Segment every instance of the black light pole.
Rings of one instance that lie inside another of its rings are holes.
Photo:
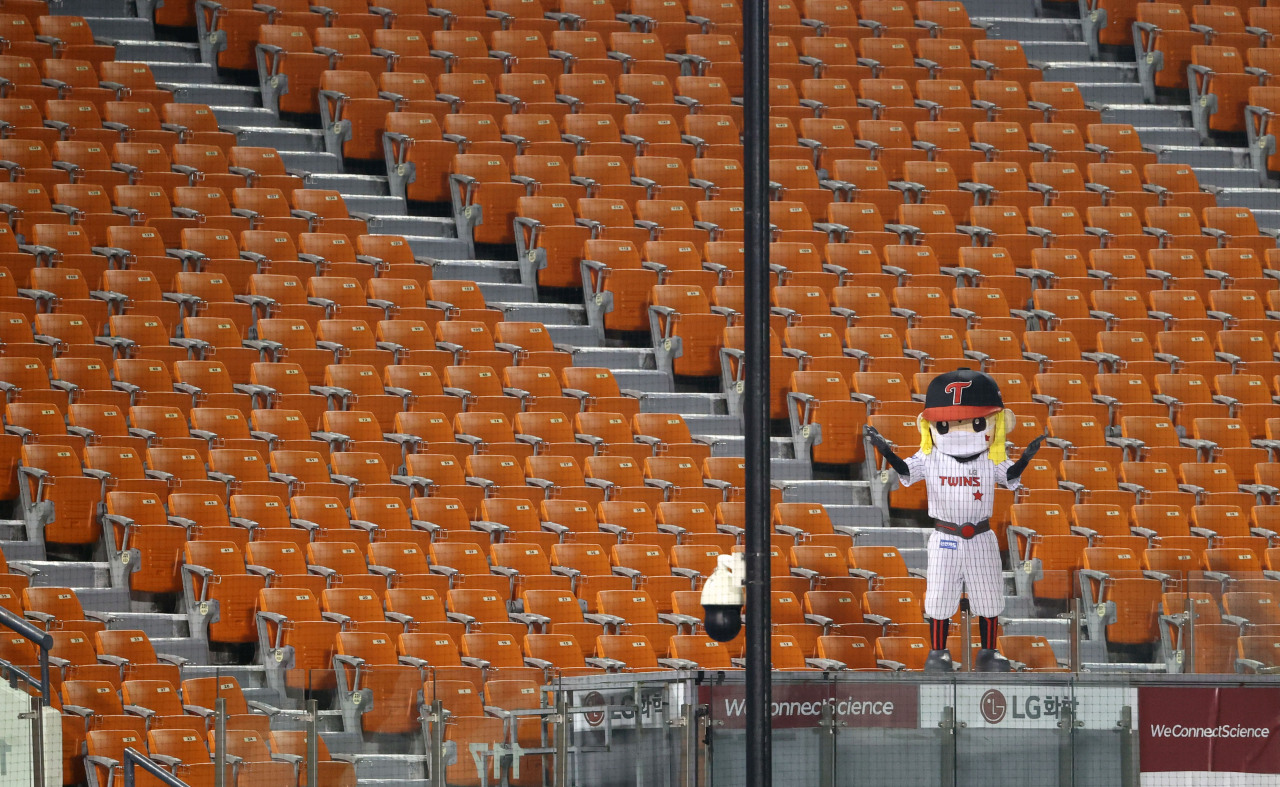
[[[746,787],[767,787],[772,784],[771,732],[770,497],[769,241],[771,237],[768,195],[769,161],[768,0],[745,0],[742,5],[744,16],[744,120],[743,124],[744,158],[745,261],[744,270],[745,319],[745,384],[743,414],[745,439],[746,491],[745,566],[746,574]]]

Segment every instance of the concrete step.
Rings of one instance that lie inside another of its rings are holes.
[[[288,166],[288,159],[284,157],[287,152],[300,151],[311,153],[325,153],[323,134],[317,129],[288,128],[276,126],[261,126],[259,127],[241,127],[237,129],[237,141],[239,145],[273,147],[280,151]],[[341,172],[339,167],[335,172]]]
[[[812,465],[807,461],[802,459],[786,458],[785,454],[781,457],[772,459],[770,468],[771,480],[776,484],[783,484],[795,481],[812,481]],[[790,449],[789,445],[784,449],[784,453]]]
[[[478,285],[485,298],[487,304],[496,308],[502,308],[497,304],[509,304],[514,306],[529,305],[536,301],[537,296],[536,285],[531,284],[480,282]],[[571,325],[565,325],[566,331],[571,334],[581,326]],[[578,344],[582,341],[575,342],[568,339],[558,339],[554,341],[565,341],[569,343]],[[594,339],[597,334],[593,331],[586,334]]]
[[[128,613],[134,611],[129,592],[126,588],[112,588],[104,587],[92,587],[76,588],[75,592],[83,608],[87,611],[106,613]]]
[[[1036,66],[1046,62],[1087,62],[1089,58],[1089,52],[1088,45],[1082,41],[1069,40],[1065,41],[1022,41],[1031,65]]]
[[[175,637],[148,635],[157,653],[185,658],[191,663],[202,664],[208,664],[211,659],[207,645],[204,640],[193,638],[185,634],[184,626],[184,635]]]
[[[21,563],[25,565],[29,561],[42,561],[46,559],[46,553],[43,543],[27,541],[8,540],[0,542],[0,549],[9,563]]]
[[[713,455],[722,456],[741,457],[745,456],[745,438],[741,436],[741,426],[739,421],[738,434],[700,435],[714,441],[713,450]],[[771,437],[769,441],[770,449],[770,455],[774,460],[773,464],[777,466],[784,460],[788,462],[798,462],[794,456],[793,443],[789,437]],[[793,480],[809,480],[807,471],[803,478],[796,478]],[[809,462],[803,462],[807,469]],[[774,477],[775,481],[781,479]]]
[[[347,176],[362,178],[380,187],[380,193],[365,193],[364,189],[349,193],[344,191],[343,195],[349,210],[375,214],[385,223],[389,221],[403,222],[407,220],[412,221],[418,218],[409,215],[406,204],[401,198],[390,195],[386,187],[385,179],[372,176]],[[402,234],[423,234],[414,229]]]
[[[431,783],[429,779],[361,779],[360,784],[364,787],[430,787]]]
[[[116,59],[124,61],[139,61],[151,64],[160,63],[178,63],[197,64],[201,63],[199,48],[197,44],[181,42],[138,39],[136,40],[116,40]],[[91,3],[97,0],[86,0]]]
[[[717,445],[721,441],[740,441],[743,427],[741,418],[725,414],[711,415],[699,414],[685,417],[686,423],[692,433],[717,440]]]
[[[1030,0],[969,0],[965,5],[971,16],[997,16],[1010,17],[1021,16],[1032,17],[1037,16],[1036,4]]]
[[[367,753],[368,745],[363,743],[359,749],[344,752],[330,749],[331,754],[353,754],[357,756],[356,762],[357,780],[362,785],[374,782],[385,782],[388,787],[399,787],[419,783],[427,778],[428,759],[423,754],[381,754]],[[422,748],[421,736],[416,736],[418,747]],[[327,736],[326,743],[332,746]]]
[[[909,570],[917,570],[922,571],[927,567],[928,559],[927,548],[910,548],[898,550],[905,564]]]
[[[234,677],[246,692],[252,689],[265,690],[266,681],[264,667],[260,665],[216,665],[212,664],[196,665],[192,664],[184,668],[187,677],[204,677],[225,676]]]
[[[588,325],[546,325],[547,329],[554,343],[572,353],[583,347],[590,348],[598,346],[601,341],[601,332],[595,327]],[[515,285],[502,285],[507,288]]]
[[[1041,62],[1045,81],[1066,81],[1092,83],[1137,83],[1137,64],[1127,63],[1088,62],[1067,61],[1065,62]]]
[[[287,169],[294,172],[307,173],[304,177],[308,178],[313,174],[319,173],[330,174],[342,174],[342,162],[337,156],[323,151],[303,150],[279,150],[281,159]]]
[[[216,66],[207,64],[197,63],[154,62],[149,64],[151,70],[157,82],[184,84],[196,84],[214,86],[220,82]]]
[[[438,262],[433,269],[433,277],[443,279],[458,279],[474,281],[481,284],[490,283],[520,284],[519,265],[513,261],[503,261],[452,259]],[[447,223],[452,229],[453,225],[451,220]]]
[[[577,326],[588,326],[586,311],[581,304],[566,304],[552,303],[496,301],[488,300],[488,304],[503,311],[508,321],[532,321],[552,325],[568,327]],[[593,330],[587,335],[595,335]]]
[[[180,102],[249,108],[261,108],[261,95],[259,89],[255,87],[209,83],[172,82],[157,80],[161,87],[172,90],[176,101]],[[184,79],[190,80],[194,75],[185,75]]]
[[[614,375],[620,389],[624,391],[637,391],[642,392],[642,410],[646,409],[643,399],[662,394],[669,394],[674,397],[680,395],[675,393],[672,378],[666,373],[658,370],[644,369],[613,369]],[[671,410],[645,410],[655,412],[671,412]],[[676,400],[667,400],[667,404],[677,404]],[[702,407],[700,403],[694,402],[692,405]]]
[[[449,221],[447,229],[449,234],[443,234],[439,236],[405,236],[414,254],[419,256],[443,260],[465,259],[470,254],[470,246],[466,241],[453,237],[454,230],[453,223]]]
[[[435,244],[442,239],[448,239],[456,245],[465,243],[457,237],[455,223],[450,219],[425,216],[411,216],[402,214],[382,217],[378,230],[380,234],[392,234],[404,236],[417,256],[434,256],[426,253],[419,253],[415,244],[421,239]],[[519,281],[517,268],[517,277],[514,281]]]
[[[452,220],[435,217],[405,215],[401,213],[396,215],[383,216],[377,229],[380,234],[400,235],[407,237],[456,238],[456,226]],[[391,200],[396,198],[379,198],[368,197],[356,199],[357,201],[372,200]]]
[[[856,544],[860,546],[892,546],[900,549],[919,549],[925,547],[932,530],[928,528],[914,527],[890,527],[882,525],[868,525],[854,520],[871,518],[865,511],[864,506],[850,505],[833,505],[827,504],[826,509],[834,524],[845,525],[856,528]]]
[[[1134,674],[1161,674],[1167,671],[1163,663],[1110,662],[1091,662],[1082,664],[1080,671],[1091,673]]]
[[[1256,186],[1258,182],[1257,171],[1251,168],[1227,167],[1220,168],[1212,167],[1197,167],[1195,171],[1201,185],[1219,186],[1226,189],[1249,188]]]
[[[1092,641],[1081,638],[1078,644],[1080,661],[1082,665],[1087,662],[1101,662],[1106,660],[1107,654],[1105,643],[1098,641]],[[1064,654],[1069,656],[1069,653]]]
[[[1243,167],[1248,165],[1248,154],[1244,149],[1176,146],[1162,146],[1157,149],[1158,160],[1163,163],[1187,163],[1198,169],[1202,167]]]
[[[661,392],[645,392],[641,409],[646,412],[669,413],[723,415],[728,412],[723,396],[718,394],[673,393]],[[619,374],[615,370],[615,377]]]
[[[887,518],[883,510],[876,506],[870,505],[828,504],[824,506],[833,524],[844,525],[859,528],[860,533],[864,530],[877,532],[881,529],[887,530]],[[863,543],[863,536],[859,534],[858,541],[859,545]],[[905,528],[893,528],[897,530],[908,530]],[[873,544],[878,542],[870,541],[865,543]]]
[[[1044,42],[1082,42],[1081,25],[1078,21],[1056,19],[1038,19],[1003,17],[985,17],[975,18],[971,16],[973,22],[987,25],[988,38],[1015,39],[1023,42],[1030,58],[1041,56],[1030,44]],[[1054,58],[1054,60],[1074,60],[1077,58]]]
[[[1068,640],[1070,632],[1070,621],[1065,619],[1028,617],[1020,618],[1011,617],[1003,621],[1005,631],[1010,634],[1037,636],[1043,636],[1049,639]]]
[[[1187,148],[1199,146],[1199,136],[1193,129],[1184,127],[1149,127],[1133,123],[1144,145],[1162,147],[1167,146]],[[1121,119],[1124,115],[1117,113],[1113,116],[1109,116],[1109,111],[1103,111],[1104,122],[1128,122]]]
[[[823,480],[821,481],[789,481],[783,483],[783,502],[811,502],[824,504],[867,505],[871,504],[869,484],[861,481],[841,481]]]
[[[63,561],[29,560],[25,563],[40,572],[38,585],[45,586],[93,589],[103,589],[110,588],[111,580],[108,564],[104,562],[88,561]],[[81,600],[86,609],[97,609]]]
[[[636,369],[657,369],[652,347],[581,347],[573,350],[574,366],[603,367],[616,370],[621,368]]]
[[[1077,81],[1078,86],[1085,100],[1090,103],[1108,106],[1116,104],[1133,104],[1142,102],[1142,93],[1141,86],[1135,83],[1100,82],[1092,83]]]
[[[109,627],[115,630],[136,629],[142,630],[151,638],[190,638],[188,618],[183,614],[166,614],[150,612],[114,612]]]
[[[1276,210],[1253,210],[1255,220],[1261,228],[1274,229],[1280,226],[1280,211]]]
[[[50,13],[62,15],[79,15],[97,21],[128,19],[136,16],[135,7],[133,0],[64,0],[56,4],[51,4]],[[99,28],[91,26],[96,36]]]
[[[1005,600],[1005,607],[1001,615],[1009,618],[1030,617],[1035,617],[1035,608],[1033,600],[1028,597],[1007,594]]]
[[[308,176],[307,181],[309,187],[338,190],[342,193],[349,209],[367,210],[367,208],[354,208],[351,200],[371,196],[388,197],[387,181],[385,177],[337,173],[316,173]],[[403,208],[403,201],[398,203]]]
[[[259,127],[267,125],[276,120],[276,116],[268,109],[261,107],[224,106],[210,105],[221,126],[224,130],[233,132],[240,127]]]
[[[1199,137],[1190,126],[1190,111],[1186,106],[1168,105],[1161,106],[1142,104],[1139,96],[1138,101],[1130,103],[1114,102],[1107,103],[1103,111],[1104,122],[1130,123],[1142,131],[1148,129],[1165,128],[1183,133],[1189,132],[1195,137],[1188,137],[1187,145],[1199,145]]]
[[[147,40],[155,37],[154,28],[150,20],[124,14],[117,16],[104,16],[97,7],[98,3],[92,3],[94,9],[90,14],[84,15],[95,39],[107,43],[119,41]],[[115,3],[108,1],[102,4],[104,10],[109,10]]]
[[[1231,188],[1218,193],[1218,205],[1224,207],[1245,207],[1253,209],[1256,217],[1258,211],[1271,211],[1280,210],[1280,190],[1273,188]],[[1256,171],[1248,170],[1240,170],[1246,174],[1254,176]]]
[[[973,16],[1024,16],[1033,17],[1037,15],[1035,3],[1030,0],[969,0],[966,4],[966,10]]]

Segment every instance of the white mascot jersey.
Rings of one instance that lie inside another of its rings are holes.
[[[994,486],[1015,489],[1020,485],[1018,479],[1007,481],[1006,474],[1013,461],[1008,459],[996,464],[985,453],[967,462],[962,463],[936,448],[928,454],[918,452],[904,460],[910,470],[910,475],[898,478],[902,486],[910,486],[922,479],[926,482],[929,516],[934,519],[956,524],[976,523],[990,517],[993,509]]]

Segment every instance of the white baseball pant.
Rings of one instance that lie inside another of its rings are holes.
[[[998,541],[995,532],[990,530],[969,539],[935,530],[928,541],[927,583],[924,606],[926,616],[935,619],[949,619],[957,612],[962,591],[967,592],[971,611],[976,615],[984,617],[997,617],[1004,608],[1003,578]]]

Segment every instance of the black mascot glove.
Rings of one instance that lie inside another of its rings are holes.
[[[1046,439],[1047,435],[1042,434],[1029,443],[1024,450],[1021,456],[1007,471],[1007,479],[1010,481],[1017,479],[1023,473],[1030,461],[1038,451],[1042,443]]]
[[[895,471],[901,476],[909,476],[910,472],[906,463],[896,455],[888,441],[872,426],[866,425],[864,429],[864,435]]]

